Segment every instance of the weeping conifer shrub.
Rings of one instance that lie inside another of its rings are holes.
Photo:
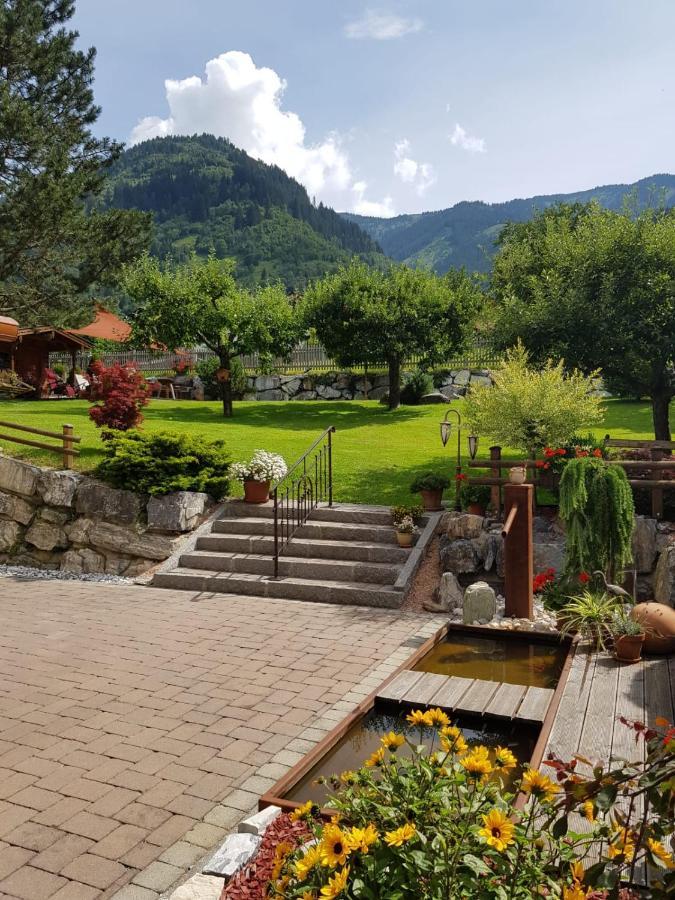
[[[631,546],[634,523],[634,507],[632,491],[623,467],[609,465],[602,459],[583,457],[569,460],[564,469],[560,481],[560,515],[567,526],[566,548],[568,572],[577,575],[581,572],[603,571],[608,578],[613,577],[632,560]]]

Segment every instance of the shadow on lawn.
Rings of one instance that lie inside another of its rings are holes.
[[[322,431],[332,424],[338,429],[345,430],[370,426],[396,425],[403,421],[424,417],[427,407],[402,407],[393,412],[373,401],[366,406],[350,401],[311,401],[291,403],[258,401],[244,404],[235,402],[233,419],[228,419],[222,416],[222,409],[218,403],[205,404],[190,402],[179,405],[171,401],[155,400],[143,411],[146,420],[155,424],[159,421],[189,425],[202,424],[212,426],[221,424],[225,430],[229,425],[238,426],[286,429],[296,431]]]

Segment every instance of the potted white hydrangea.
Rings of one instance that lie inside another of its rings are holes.
[[[234,478],[242,482],[244,486],[244,498],[245,502],[258,504],[266,502],[269,498],[270,484],[284,477],[288,470],[286,463],[282,456],[260,449],[255,451],[249,463],[235,463],[231,468],[231,473]]]

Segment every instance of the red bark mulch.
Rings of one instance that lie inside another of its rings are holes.
[[[268,827],[265,832],[257,854],[251,862],[237,873],[224,888],[220,900],[263,900],[267,895],[267,887],[270,881],[275,858],[275,848],[280,843],[286,841],[295,845],[301,845],[312,836],[305,822],[301,820],[296,822],[291,821],[288,814],[282,813]]]

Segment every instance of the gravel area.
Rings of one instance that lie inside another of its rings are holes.
[[[134,584],[134,579],[108,574],[82,574],[50,569],[42,569],[25,566],[16,566],[0,565],[0,577],[17,578],[36,580],[51,580],[72,581],[91,582],[113,584],[123,584],[127,585]]]
[[[419,566],[411,587],[402,606],[402,610],[420,613],[429,612],[423,607],[424,602],[432,599],[439,585],[442,572],[439,549],[439,536],[434,536],[427,546],[425,554]]]

